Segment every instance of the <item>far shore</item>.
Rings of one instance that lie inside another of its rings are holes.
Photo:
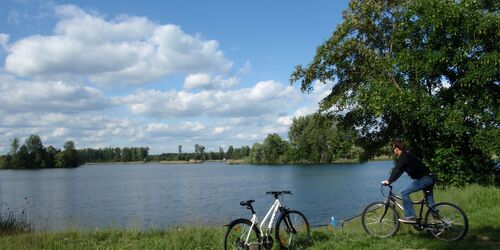
[[[225,163],[231,165],[244,165],[248,164],[253,165],[248,159],[229,159],[227,160],[191,160],[187,161],[179,160],[173,160],[169,161],[165,160],[161,161],[143,161],[121,162],[88,162],[83,165],[86,165],[118,164],[122,165],[123,164],[201,164],[205,162],[218,162]],[[291,163],[273,164],[276,165],[315,165],[319,164],[323,165],[334,164],[355,164],[360,163],[358,159],[339,159],[335,161],[330,163]],[[393,159],[389,157],[377,157],[368,161],[389,161]],[[264,163],[265,164],[256,164],[259,165],[268,165]]]

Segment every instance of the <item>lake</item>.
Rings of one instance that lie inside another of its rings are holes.
[[[390,161],[359,164],[311,165],[304,166],[294,165],[266,166],[262,165],[230,165],[220,162],[212,162],[200,164],[110,164],[88,165],[72,169],[12,170],[0,170],[0,200],[3,213],[8,210],[19,214],[24,211],[27,218],[37,230],[49,230],[110,228],[136,228],[140,229],[161,228],[178,225],[197,225],[222,226],[239,217],[250,217],[250,212],[239,205],[240,200],[255,199],[254,207],[261,220],[274,200],[264,192],[274,190],[291,190],[294,194],[284,196],[284,206],[302,211],[313,226],[328,224],[332,215],[341,220],[360,213],[365,205],[372,201],[383,199],[379,191],[380,181],[388,178],[389,172],[394,164]],[[404,174],[395,185],[395,190],[399,190],[411,180]]]

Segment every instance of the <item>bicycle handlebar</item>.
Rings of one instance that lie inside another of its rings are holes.
[[[389,188],[389,193],[388,197],[390,194],[392,194],[392,189],[393,189],[392,185],[388,184],[386,184],[382,183],[380,189],[380,193],[381,191],[382,196],[387,197],[384,193],[383,190],[384,185],[385,186],[388,186]]]
[[[286,191],[269,191],[265,193],[268,194],[272,194],[276,196],[277,195],[288,194],[292,195],[292,192],[288,190]]]

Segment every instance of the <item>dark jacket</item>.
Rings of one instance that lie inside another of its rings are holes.
[[[395,166],[392,170],[391,174],[388,180],[390,184],[394,182],[403,174],[401,173],[405,172],[413,179],[419,179],[431,173],[428,167],[412,153],[408,151],[403,151],[400,155],[396,162]]]

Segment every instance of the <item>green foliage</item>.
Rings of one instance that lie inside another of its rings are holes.
[[[284,159],[283,155],[287,152],[288,148],[289,147],[287,142],[281,139],[281,138],[278,134],[274,133],[275,134],[269,134],[266,139],[265,139],[263,144],[264,156],[264,160],[268,163],[272,164],[283,163],[288,159]]]
[[[498,113],[500,96],[500,57],[499,53],[500,41],[498,30],[500,26],[499,2],[482,0],[446,1],[436,0],[406,1],[352,0],[344,14],[344,21],[339,25],[330,38],[317,48],[315,57],[307,67],[297,66],[291,77],[291,83],[300,81],[302,91],[311,91],[315,81],[334,84],[331,93],[320,103],[320,109],[340,116],[342,126],[356,128],[358,136],[356,143],[364,149],[362,159],[368,159],[377,154],[381,148],[394,139],[402,139],[414,153],[423,158],[438,175],[449,184],[462,185],[471,182],[488,182],[493,172],[493,158],[500,153],[500,121]]]
[[[121,162],[140,161],[144,161],[148,159],[149,155],[149,147],[134,147],[114,148],[108,147],[106,148],[97,148],[99,149],[87,148],[78,150],[78,154],[81,162]]]
[[[14,138],[11,142],[11,149],[9,154],[0,157],[0,168],[5,169],[28,169],[43,168],[66,167],[78,167],[81,163],[77,150],[75,149],[73,140],[65,143],[63,152],[51,146],[45,148],[39,136],[32,134],[25,141],[23,145],[19,146],[19,138]]]
[[[305,116],[294,118],[293,122],[289,130],[289,141],[284,140],[277,134],[269,134],[262,144],[258,143],[254,144],[251,150],[250,157],[251,164],[272,164],[295,163],[301,164],[316,163],[331,163],[341,159],[358,159],[361,152],[360,149],[354,146],[354,141],[355,135],[354,130],[339,127],[336,120],[317,113]]]
[[[147,157],[147,161],[189,161],[190,159],[199,160],[223,160],[225,159],[240,160],[248,157],[250,153],[250,147],[246,146],[242,146],[240,149],[231,145],[229,147],[227,153],[225,153],[222,147],[219,147],[219,151],[217,152],[210,151],[208,152],[205,151],[205,147],[199,144],[195,144],[195,153],[164,153],[157,155],[151,155]]]
[[[253,164],[260,164],[265,163],[265,153],[263,145],[259,143],[255,143],[252,147],[250,154],[250,162]]]
[[[226,153],[227,160],[228,159],[233,159],[234,147],[231,145],[230,145]]]
[[[350,129],[340,128],[336,119],[316,113],[308,116],[295,118],[289,130],[289,135],[291,146],[295,154],[294,162],[303,163],[330,163],[339,159],[351,159],[358,158],[357,152],[355,152],[353,146],[355,135],[354,130]]]
[[[79,159],[77,150],[75,149],[74,142],[72,141],[67,141],[64,145],[64,150],[60,152],[57,153],[55,159],[56,163],[56,167],[77,167],[81,164]]]

